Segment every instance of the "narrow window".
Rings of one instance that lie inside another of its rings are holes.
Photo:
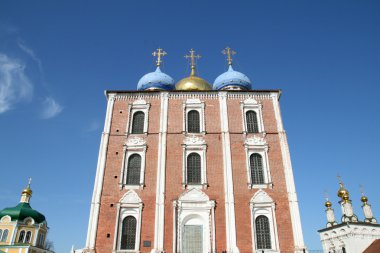
[[[122,226],[122,230],[121,237],[122,235],[121,241],[121,245],[120,249],[126,249],[126,250],[130,249],[134,250],[135,248],[136,234],[136,227],[137,221],[135,217],[131,216],[126,216],[128,217],[124,218]]]
[[[31,231],[29,231],[26,233],[25,242],[25,243],[29,243],[31,238]]]
[[[23,230],[22,230],[19,235],[18,243],[23,243],[25,235],[25,231]]]
[[[141,162],[141,156],[137,154],[134,154],[130,156],[128,160],[127,171],[127,177],[126,184],[129,185],[139,185],[140,183]]]
[[[2,229],[0,229],[0,240],[2,237],[2,233],[3,233]],[[1,241],[2,241],[2,240],[1,239]]]
[[[263,215],[261,215],[257,217],[255,223],[256,229],[256,233],[257,249],[271,249],[271,241],[270,234],[269,221],[267,217]]]
[[[187,160],[187,183],[190,184],[200,184],[201,182],[201,158],[199,154],[195,153],[192,153],[188,155]]]
[[[252,154],[250,157],[250,163],[251,179],[251,183],[254,184],[264,184],[263,165],[262,159],[261,155],[257,154]]]
[[[188,112],[187,116],[188,132],[191,133],[199,133],[200,131],[200,117],[199,112],[195,110],[192,110]]]
[[[183,237],[183,249],[182,253],[186,253],[203,252],[203,243],[202,239],[203,227],[202,225],[186,225],[184,226]]]
[[[259,132],[258,127],[257,115],[255,111],[249,111],[247,112],[246,113],[247,132],[249,133],[257,133]]]
[[[6,242],[7,240],[8,233],[8,229],[5,229],[3,232],[2,238],[1,236],[0,234],[1,240],[1,242]]]
[[[144,124],[145,116],[144,112],[138,111],[133,114],[132,127],[132,134],[140,134],[144,133]]]

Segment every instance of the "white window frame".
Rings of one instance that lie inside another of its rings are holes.
[[[278,236],[277,225],[275,213],[275,204],[272,198],[263,190],[259,189],[254,195],[251,199],[249,204],[250,208],[251,218],[251,226],[252,244],[252,248],[253,252],[257,252],[263,250],[266,252],[276,253],[280,253],[279,243]],[[257,249],[256,234],[256,229],[255,222],[257,217],[263,215],[268,218],[271,238],[271,249]]]
[[[140,253],[141,228],[142,214],[143,206],[143,202],[139,197],[137,193],[130,189],[120,200],[117,206],[117,213],[116,222],[117,226],[115,226],[114,248],[113,253]],[[123,220],[128,216],[133,216],[136,220],[136,229],[135,250],[126,250],[120,249],[121,244],[122,226]]]
[[[138,135],[132,133],[133,119],[133,117],[135,113],[140,111],[144,113],[144,123],[143,134],[147,134],[148,130],[149,116],[150,103],[148,103],[144,100],[136,100],[128,106],[129,115],[129,119],[128,121],[126,134],[134,135]]]
[[[185,138],[183,145],[182,143],[183,153],[183,164],[182,168],[183,173],[182,182],[183,188],[207,188],[208,184],[207,183],[207,166],[206,157],[207,145],[204,139],[193,135],[194,136],[189,136]],[[187,160],[188,156],[192,153],[195,153],[199,155],[200,155],[201,163],[201,183],[199,184],[188,184],[187,175]]]
[[[244,145],[246,153],[247,183],[248,181],[247,185],[249,189],[256,188],[272,188],[273,186],[270,171],[268,155],[268,149],[269,151],[268,145],[264,137],[255,136],[246,139]],[[251,177],[251,172],[250,159],[251,155],[256,153],[262,157],[264,184],[253,184]]]
[[[205,103],[202,101],[198,99],[187,99],[187,100],[183,102],[183,109],[184,113],[183,120],[183,133],[194,134],[204,134],[206,133],[205,128]],[[198,111],[200,118],[200,122],[199,120],[200,126],[200,132],[198,133],[188,133],[188,113],[193,110]]]
[[[129,138],[125,144],[123,146],[123,156],[121,170],[121,174],[119,184],[121,189],[125,188],[126,189],[141,189],[144,187],[145,183],[145,173],[146,153],[147,147],[146,142],[144,139],[137,137],[132,137],[134,138]],[[128,167],[128,162],[130,157],[135,154],[137,154],[141,156],[140,179],[139,185],[127,185],[126,183]]]
[[[182,244],[183,228],[185,224],[193,223],[202,224],[203,228],[203,252],[209,252],[216,253],[215,230],[215,201],[210,199],[206,194],[199,189],[194,188],[184,192],[179,198],[178,200],[173,201],[173,253],[180,252],[182,251]]]
[[[258,134],[256,133],[248,133],[247,124],[246,113],[249,111],[253,111],[256,113],[257,117],[258,129],[258,133],[262,133],[265,132],[264,128],[262,112],[262,104],[257,102],[255,99],[251,98],[245,100],[241,102],[241,106],[242,116],[243,122],[242,120],[243,126],[243,133],[246,134]]]

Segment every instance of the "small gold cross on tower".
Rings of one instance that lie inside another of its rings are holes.
[[[338,173],[337,175],[337,178],[339,182],[339,183],[343,185],[343,182],[341,177]]]
[[[152,53],[152,55],[156,57],[157,55],[157,59],[156,64],[158,68],[160,66],[162,62],[161,57],[165,56],[167,53],[165,51],[164,52],[162,48],[158,48],[157,50]]]
[[[222,52],[224,55],[228,55],[227,56],[228,65],[232,65],[232,56],[236,54],[236,52],[232,49],[230,47],[226,47]]]
[[[191,74],[189,75],[194,76],[195,74],[195,59],[200,59],[201,57],[198,53],[198,55],[193,54],[196,52],[192,49],[188,52],[190,52],[190,55],[187,55],[183,56],[187,59],[190,58],[191,68]]]
[[[28,187],[30,187],[32,179],[30,176],[28,179]]]

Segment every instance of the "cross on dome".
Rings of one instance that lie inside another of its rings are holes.
[[[159,49],[155,49],[157,50],[152,53],[152,54],[155,58],[157,55],[157,57],[156,63],[157,67],[161,67],[160,66],[162,62],[162,59],[161,58],[166,55],[168,54],[164,51],[163,50],[162,48],[157,48]]]
[[[201,55],[195,55],[195,51],[192,49],[188,52],[190,52],[190,55],[187,55],[183,56],[187,59],[191,58],[190,59],[191,69],[191,76],[194,76],[195,74],[195,61],[196,59],[200,59],[201,57]]]
[[[236,54],[236,52],[232,49],[230,47],[226,47],[222,52],[222,54],[223,54],[227,56],[227,59],[228,65],[232,65],[232,56]]]

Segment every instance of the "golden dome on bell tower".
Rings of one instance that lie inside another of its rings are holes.
[[[195,59],[198,59],[202,56],[198,55],[194,55],[195,52],[192,48],[190,51],[190,55],[185,55],[185,58],[190,58],[191,70],[190,76],[182,79],[176,85],[176,90],[185,90],[200,91],[211,90],[212,88],[210,84],[205,80],[197,76],[196,77],[195,64]]]

